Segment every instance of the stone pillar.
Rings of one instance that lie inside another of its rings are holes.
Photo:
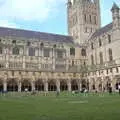
[[[35,82],[33,80],[31,83],[32,91],[36,90],[35,89]]]
[[[58,80],[56,81],[57,91],[61,92],[60,91],[60,81]]]
[[[22,85],[20,80],[18,83],[18,92],[21,92],[21,87]]]
[[[92,92],[92,88],[93,82],[90,78],[88,78],[89,82],[89,92]]]
[[[8,80],[4,79],[3,86],[3,91],[6,92],[7,90],[7,81]]]
[[[81,91],[82,89],[82,85],[80,80],[79,79],[78,86],[78,90]]]
[[[71,92],[71,80],[69,79],[67,83],[68,87],[68,91]]]
[[[45,80],[44,83],[44,91],[48,92],[48,80]]]
[[[115,91],[116,91],[115,85],[116,87],[116,81],[114,77],[112,76],[110,77],[111,81],[112,90]]]

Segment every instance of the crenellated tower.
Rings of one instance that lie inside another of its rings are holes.
[[[69,35],[73,36],[75,41],[75,43],[84,44],[87,39],[98,29],[100,28],[101,24],[100,7],[100,5],[99,0],[68,0],[67,6],[68,18],[68,31]]]

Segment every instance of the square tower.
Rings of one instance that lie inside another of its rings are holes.
[[[69,35],[73,36],[73,37],[75,41],[73,42],[80,44],[84,44],[89,37],[98,29],[100,28],[101,24],[100,7],[100,5],[99,0],[68,0],[67,6],[68,22],[68,31]]]

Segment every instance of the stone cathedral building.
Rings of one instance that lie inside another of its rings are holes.
[[[99,0],[67,0],[68,25],[69,36],[48,33],[26,30],[15,29],[9,28],[0,27],[0,91],[14,91],[23,92],[27,87],[29,91],[37,90],[35,91],[71,91],[76,90],[80,91],[85,88],[91,91],[107,91],[109,86],[112,86],[113,90],[117,90],[120,79],[120,10],[118,6],[114,3],[111,11],[113,19],[111,23],[101,28],[101,24],[100,7]]]

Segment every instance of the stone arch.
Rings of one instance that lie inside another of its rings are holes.
[[[48,80],[48,91],[56,91],[57,89],[56,82],[54,80],[50,80],[49,82]]]
[[[61,80],[60,83],[60,90],[63,91],[67,91],[68,89],[67,81],[65,80]]]
[[[44,84],[42,80],[43,79],[37,79],[39,80],[35,81],[35,90],[40,91],[44,91]]]
[[[73,91],[78,90],[78,84],[77,80],[72,80],[71,83],[71,90]]]
[[[0,92],[3,91],[3,80],[0,79]]]
[[[82,79],[84,80],[81,81],[82,89],[82,90],[86,90],[85,89],[89,90],[89,80]]]
[[[106,87],[105,85],[106,90],[109,90],[109,88],[111,85],[111,81],[109,77],[106,77]]]
[[[118,90],[118,86],[120,83],[120,76],[116,76],[116,80],[115,89]]]
[[[99,78],[98,81],[98,90],[101,91],[103,90],[103,86],[101,78]]]
[[[86,81],[84,80],[82,80],[81,84],[82,82],[82,89],[85,89],[86,87]]]
[[[18,84],[17,80],[13,79],[9,79],[7,82],[7,91],[14,92],[12,91],[16,91],[17,93],[18,89]]]
[[[32,89],[31,82],[28,80],[23,80],[21,83],[21,91],[25,91],[26,88],[28,91],[32,91]]]
[[[95,80],[96,79],[92,78],[92,90],[95,90],[96,89],[96,85]]]

